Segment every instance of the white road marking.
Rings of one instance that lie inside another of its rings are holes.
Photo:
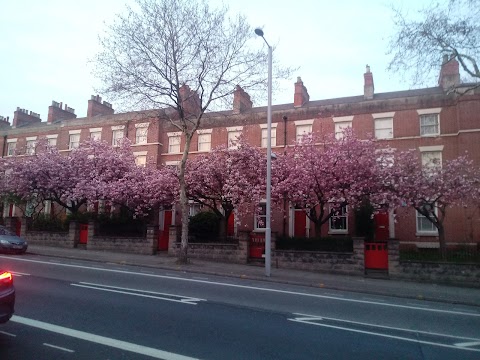
[[[192,277],[193,279],[204,280],[210,280],[208,278],[204,277]]]
[[[458,350],[464,350],[469,351],[480,352],[480,350],[476,349],[472,349],[467,347],[460,347],[452,345],[445,344],[432,342],[398,336],[383,334],[385,333],[378,333],[374,332],[355,329],[339,326],[317,323],[303,320],[291,319],[287,319],[290,321],[313,325],[323,327],[336,329],[341,330],[369,335],[384,337],[398,340],[411,342],[418,343],[435,346],[457,349]]]
[[[80,284],[73,283],[69,285],[80,287],[110,292],[120,293],[135,296],[150,298],[169,301],[176,302],[193,305],[197,305],[197,302],[202,301],[207,301],[204,299],[194,298],[186,296],[150,291],[135,289],[112,286],[100,284],[91,283],[83,282],[78,283]],[[178,299],[167,298],[160,296],[153,296],[156,295],[170,296]],[[153,295],[147,295],[149,294],[155,294]]]
[[[15,276],[19,277],[24,276],[30,276],[30,274],[26,273],[17,272],[11,271],[11,273]]]
[[[65,348],[50,344],[46,343],[43,343],[43,345],[49,347],[53,348],[67,352],[72,353],[76,352],[75,351],[70,349]]]
[[[67,336],[107,346],[159,359],[168,360],[197,360],[193,358],[165,351],[136,344],[114,339],[64,327],[14,315],[11,320],[11,321],[25,325],[56,333]]]
[[[336,296],[329,296],[298,292],[283,290],[267,288],[218,282],[178,277],[179,276],[170,276],[151,274],[146,274],[139,272],[135,272],[124,270],[111,269],[92,267],[81,265],[75,265],[60,263],[55,263],[22,258],[14,258],[8,257],[8,259],[20,261],[59,266],[101,271],[133,275],[137,275],[158,278],[207,284],[212,285],[229,287],[247,289],[268,292],[278,293],[309,297],[328,299],[349,302],[369,304],[390,307],[417,310],[440,313],[476,317],[480,317],[480,313],[474,313],[462,311],[455,311],[404,305],[378,302],[379,301],[371,301],[343,298]],[[4,256],[0,256],[0,258],[5,258]]]
[[[406,303],[409,305],[428,308],[430,307],[429,305],[419,304],[408,302]]]
[[[17,335],[3,331],[0,331],[0,333],[8,336],[14,337],[18,336]]]
[[[476,346],[480,345],[480,341],[475,341],[471,342],[466,342],[460,343],[456,343],[453,345],[460,347],[465,347]]]
[[[444,337],[458,339],[480,341],[480,339],[461,336],[458,336],[440,333],[417,330],[408,329],[374,324],[354,321],[328,317],[304,314],[300,313],[294,313],[294,315],[302,316],[293,320],[302,322],[313,321],[320,321],[327,320],[340,322],[377,328],[393,330],[401,331],[406,332],[410,332],[416,334],[418,333],[427,335]],[[456,344],[454,344],[460,346],[462,345]],[[469,342],[465,344],[470,344]]]

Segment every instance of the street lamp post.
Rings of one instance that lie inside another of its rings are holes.
[[[265,275],[270,278],[271,272],[271,163],[272,159],[271,146],[271,133],[272,115],[271,111],[272,103],[272,48],[266,40],[262,29],[256,28],[255,32],[258,36],[262,37],[268,48],[268,99],[267,122],[267,166],[266,189],[266,217],[265,240]]]

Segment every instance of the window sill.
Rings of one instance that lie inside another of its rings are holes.
[[[415,236],[416,235],[418,237],[436,237],[438,236],[438,232],[416,232]]]
[[[343,235],[348,234],[348,230],[329,230],[328,234],[335,235],[341,234]]]

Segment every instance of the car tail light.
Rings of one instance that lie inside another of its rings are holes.
[[[11,273],[6,271],[0,274],[0,284],[7,285],[11,285],[13,282],[13,277]]]

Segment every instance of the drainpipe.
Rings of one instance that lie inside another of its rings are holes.
[[[4,135],[3,137],[4,139],[2,153],[2,158],[5,157],[6,147],[7,135]]]
[[[283,236],[285,237],[287,229],[287,220],[285,214],[287,210],[287,201],[284,195],[283,204],[283,209],[284,213],[283,220]],[[287,140],[287,122],[288,118],[285,114],[283,117],[284,125],[284,155],[286,154]]]

